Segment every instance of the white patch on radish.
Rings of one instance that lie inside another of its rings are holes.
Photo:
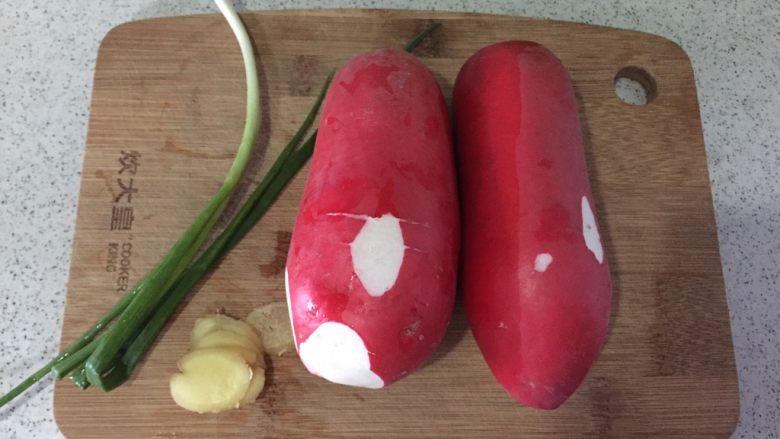
[[[498,325],[498,328],[503,329],[505,329],[509,327],[502,321],[500,321]]]
[[[370,369],[370,361],[368,352],[362,339],[358,333],[345,324],[330,321],[322,324],[310,335],[306,341],[300,344],[299,355],[306,368],[313,374],[335,383],[353,386],[376,389],[384,387],[384,381]]]
[[[549,266],[553,261],[553,257],[548,253],[540,253],[535,257],[534,267],[535,271],[540,272],[545,272]]]
[[[581,201],[583,234],[586,246],[592,252],[599,263],[603,263],[604,253],[594,215],[591,209],[590,204],[587,198],[583,196]]]
[[[285,266],[285,283],[286,299],[290,321],[294,344],[298,351],[298,347],[297,338],[295,334],[295,327],[293,319],[292,305],[290,293],[289,282],[289,277],[287,268]]]
[[[404,242],[399,219],[390,214],[386,214],[378,218],[368,217],[360,231],[350,246],[353,266],[355,272],[368,294],[374,297],[379,297],[392,288],[398,278],[406,247]]]

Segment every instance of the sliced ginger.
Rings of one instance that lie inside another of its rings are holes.
[[[196,320],[192,331],[190,340],[193,345],[207,333],[215,329],[219,326],[217,319],[213,316],[209,316],[207,317],[203,317]]]
[[[193,340],[192,347],[194,349],[220,347],[231,348],[240,353],[250,365],[254,365],[259,352],[258,348],[247,338],[240,334],[225,330],[217,329],[207,333],[197,340]]]
[[[250,340],[259,350],[263,348],[262,340],[253,327],[243,321],[239,320],[220,314],[217,314],[201,318],[197,320],[193,329],[192,338],[192,343],[194,344],[205,335],[213,331],[222,330],[229,331],[243,336]]]
[[[274,302],[257,308],[250,313],[246,318],[246,322],[250,325],[261,335],[263,344],[265,351],[271,355],[280,355],[294,350],[294,343],[287,305],[285,302]]]
[[[265,381],[265,373],[264,369],[260,367],[256,367],[253,374],[252,379],[249,384],[248,389],[246,393],[239,403],[241,407],[252,403],[258,398],[264,387]]]
[[[180,373],[175,374],[171,377],[170,384],[171,395],[178,405],[188,410],[203,413],[209,412],[214,413],[233,408],[237,408],[245,397],[252,381],[254,372],[252,368],[247,365],[242,356],[232,350],[216,348],[194,350],[184,356],[179,362]],[[261,376],[264,371],[260,369]]]
[[[180,373],[174,374],[170,381],[171,394],[175,402],[183,408],[200,413],[224,411],[254,402],[263,389],[265,381],[265,365],[262,340],[251,326],[242,321],[233,319],[227,316],[217,314],[196,320],[191,339],[191,350],[179,362]]]

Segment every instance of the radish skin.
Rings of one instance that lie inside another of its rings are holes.
[[[449,321],[453,307],[459,243],[459,225],[453,151],[447,109],[441,90],[429,70],[413,56],[396,49],[381,49],[353,57],[336,75],[325,100],[313,159],[293,234],[287,262],[286,282],[294,339],[302,361],[310,372],[341,384],[372,388],[384,387],[420,367],[436,348]]]
[[[547,49],[532,42],[512,41],[492,45],[478,51],[461,68],[453,91],[463,219],[462,286],[466,313],[480,350],[497,380],[514,399],[528,406],[546,409],[557,408],[577,389],[596,358],[606,336],[611,306],[611,285],[610,274],[596,220],[585,161],[577,104],[570,78],[560,61]]]

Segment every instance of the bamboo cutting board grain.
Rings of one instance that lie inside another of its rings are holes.
[[[444,24],[416,53],[438,78],[448,98],[459,66],[479,47],[504,39],[532,39],[552,48],[569,70],[578,96],[591,176],[614,281],[614,304],[609,337],[600,357],[577,393],[557,411],[538,411],[515,404],[495,382],[478,351],[458,305],[445,340],[430,363],[417,373],[381,391],[332,385],[307,373],[294,354],[273,359],[266,391],[254,406],[217,415],[194,415],[176,407],[168,394],[168,379],[186,348],[194,319],[219,308],[242,318],[257,305],[284,300],[283,269],[292,225],[306,175],[302,172],[264,219],[188,299],[131,382],[107,396],[92,388],[82,393],[65,380],[56,385],[55,415],[61,429],[70,438],[417,437],[726,437],[733,431],[739,410],[734,359],[692,65],[676,44],[652,35],[578,24],[508,17],[434,12],[325,10],[261,12],[242,15],[257,45],[263,102],[262,133],[251,175],[256,182],[305,115],[328,71],[357,53],[380,46],[400,46],[433,18]],[[147,20],[118,26],[107,35],[98,55],[62,342],[72,341],[157,261],[217,189],[232,159],[243,126],[245,94],[242,60],[232,35],[220,15]],[[619,70],[635,65],[651,75],[640,78],[657,89],[653,100],[646,106],[629,106],[614,96],[613,79]]]

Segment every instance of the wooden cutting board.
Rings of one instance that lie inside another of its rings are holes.
[[[308,374],[294,354],[273,359],[266,391],[254,406],[217,415],[194,415],[175,406],[168,393],[168,379],[187,346],[194,319],[219,308],[241,318],[260,304],[284,300],[283,269],[291,228],[307,173],[302,172],[264,219],[188,299],[131,382],[108,396],[92,389],[82,393],[65,380],[56,385],[55,415],[61,429],[70,438],[387,437],[727,437],[733,430],[739,411],[735,365],[693,71],[687,56],[675,43],[653,35],[579,24],[499,16],[434,12],[321,10],[261,12],[242,15],[258,47],[263,101],[262,133],[251,175],[256,182],[305,115],[326,75],[355,53],[383,46],[400,46],[434,18],[444,24],[416,53],[432,69],[448,98],[459,67],[477,48],[504,39],[533,39],[551,48],[569,69],[578,96],[591,176],[614,282],[614,306],[607,344],[579,391],[557,411],[540,411],[516,405],[496,383],[478,351],[459,305],[442,345],[425,368],[386,389],[376,391],[333,385]],[[121,25],[110,32],[101,45],[97,63],[62,341],[68,344],[159,259],[217,189],[233,157],[243,126],[245,94],[242,60],[232,35],[220,15],[145,20]],[[627,105],[616,97],[612,83],[618,71],[624,71],[655,88],[654,99],[646,106]]]

